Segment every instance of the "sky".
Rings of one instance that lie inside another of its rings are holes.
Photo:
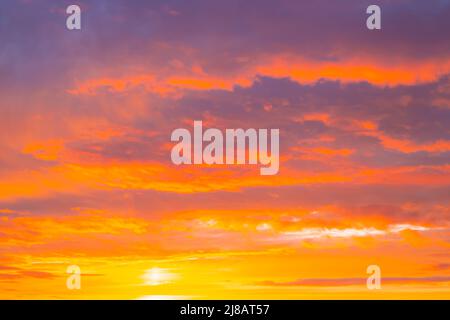
[[[287,0],[91,1],[3,0],[0,4],[0,299],[450,299],[450,0],[380,0],[382,30],[366,29],[366,9],[373,1]],[[262,176],[253,165],[174,165],[170,160],[171,132],[178,127],[192,129],[193,120],[201,120],[207,128],[280,128],[280,169],[277,175]],[[81,8],[81,30],[66,30],[66,7],[76,2]],[[367,266],[376,264],[381,270],[381,290],[367,290]],[[81,268],[81,290],[69,290],[66,284],[70,264]]]

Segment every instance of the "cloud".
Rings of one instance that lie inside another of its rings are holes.
[[[146,285],[153,286],[157,286],[167,284],[172,282],[176,279],[178,278],[176,274],[171,271],[167,269],[155,267],[154,268],[148,269],[142,277],[144,280],[144,284]]]
[[[327,287],[344,286],[365,286],[366,284],[367,278],[311,278],[309,279],[299,279],[294,281],[288,282],[277,282],[269,281],[259,282],[258,285],[267,286],[323,286]],[[433,276],[431,277],[383,277],[382,280],[383,283],[392,284],[410,284],[433,283],[445,283],[450,282],[450,277],[446,276]]]

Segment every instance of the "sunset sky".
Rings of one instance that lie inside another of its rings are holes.
[[[450,0],[347,1],[317,0],[180,0],[176,1],[100,0],[91,1],[1,0],[0,5],[0,299],[428,299],[450,299]],[[205,165],[175,166],[171,161],[171,132],[177,128],[192,129],[194,120],[202,120],[204,128],[280,128],[280,169],[277,175],[263,177],[253,165]],[[375,3],[382,8],[382,30],[366,29],[366,6]],[[77,3],[82,9],[82,30],[66,29],[66,6]],[[66,287],[67,267],[74,264],[81,268],[81,290],[70,290]],[[367,290],[367,266],[379,265],[382,277],[380,290]]]

